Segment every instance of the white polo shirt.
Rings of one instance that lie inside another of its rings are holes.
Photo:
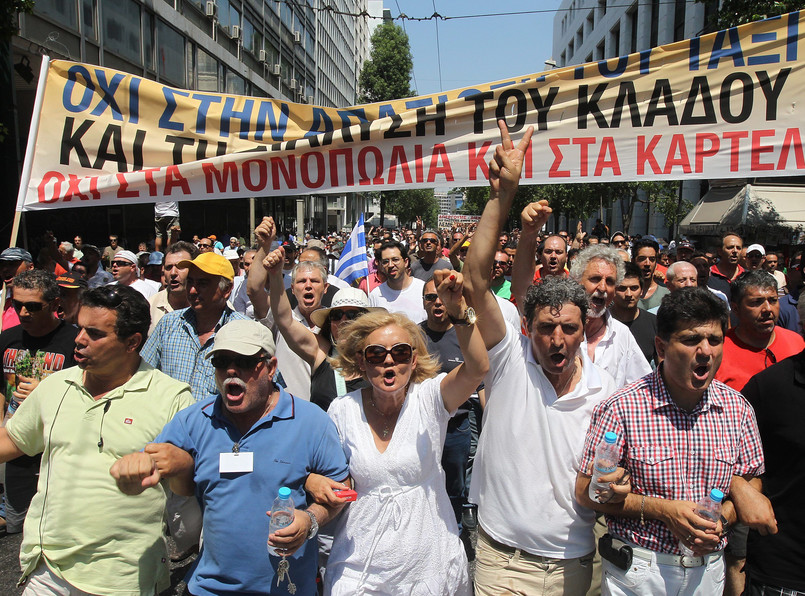
[[[594,353],[594,363],[607,372],[614,378],[617,390],[641,378],[652,371],[651,367],[646,359],[628,327],[616,319],[608,311],[602,316],[606,317],[606,329],[604,335],[596,346]],[[587,342],[585,338],[580,349],[587,355]]]
[[[593,364],[581,349],[582,377],[572,392],[559,398],[532,353],[531,340],[506,324],[506,337],[489,351],[490,371],[485,380],[487,403],[473,471],[469,501],[479,504],[478,519],[482,528],[496,541],[544,557],[567,559],[581,557],[595,550],[593,531],[595,512],[577,504],[574,495],[575,483],[587,431],[594,406],[615,391],[614,381],[608,374]]]

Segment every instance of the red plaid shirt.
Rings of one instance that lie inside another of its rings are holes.
[[[754,410],[740,393],[714,380],[692,412],[686,412],[675,404],[668,393],[659,368],[604,400],[595,408],[585,442],[581,465],[581,470],[588,470],[594,459],[594,450],[608,430],[617,433],[621,456],[619,465],[631,471],[632,492],[636,494],[673,500],[700,501],[715,487],[728,495],[731,476],[750,474],[756,477],[764,472],[763,452]],[[645,548],[658,552],[680,554],[678,540],[663,522],[648,519],[643,526],[639,520],[607,515],[608,528],[611,533]],[[726,543],[725,538],[718,547],[723,548]]]

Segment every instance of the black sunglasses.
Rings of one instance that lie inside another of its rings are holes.
[[[429,243],[438,244],[438,240],[434,238],[420,238],[420,243],[424,244]]]
[[[116,266],[119,267],[129,266],[133,266],[133,263],[132,263],[128,261],[123,261],[120,260],[116,261],[112,261],[111,264],[112,267]]]
[[[411,362],[413,352],[414,348],[410,345],[406,343],[398,343],[390,348],[380,345],[373,344],[366,347],[364,351],[364,357],[367,362],[375,365],[384,363],[389,353],[396,364],[406,364]]]
[[[502,267],[506,267],[509,265],[509,261],[494,260],[494,265],[500,266]]]
[[[15,311],[19,312],[24,307],[28,312],[32,313],[41,311],[46,305],[46,303],[36,302],[22,302],[12,299],[12,305]]]
[[[354,320],[361,315],[366,313],[367,311],[363,309],[357,310],[345,310],[334,308],[330,310],[329,317],[331,321],[341,321],[345,317],[350,321]]]
[[[263,356],[237,356],[215,355],[211,358],[211,362],[214,368],[219,369],[225,369],[229,368],[230,364],[234,363],[235,367],[244,370],[254,370],[260,362],[263,362],[267,359]]]
[[[424,300],[427,302],[432,302],[438,299],[438,294],[436,293],[428,293],[423,295]]]

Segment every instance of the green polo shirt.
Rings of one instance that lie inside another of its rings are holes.
[[[164,425],[180,410],[194,402],[189,386],[171,378],[142,361],[139,368],[129,381],[95,402],[82,385],[83,370],[73,367],[50,375],[30,394],[7,424],[9,436],[18,448],[28,455],[43,453],[37,492],[30,505],[25,523],[20,559],[24,578],[34,571],[41,557],[53,572],[78,589],[89,593],[132,596],[157,593],[169,586],[168,560],[164,538],[165,489],[147,490],[135,497],[121,493],[108,470],[120,457],[141,450],[160,433]]]

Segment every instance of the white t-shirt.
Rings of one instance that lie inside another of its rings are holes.
[[[427,314],[424,308],[423,299],[423,290],[425,282],[416,278],[410,277],[411,283],[407,288],[398,291],[390,288],[387,281],[374,288],[368,295],[369,306],[386,308],[390,312],[398,312],[406,315],[417,324],[427,319]]]
[[[137,279],[129,286],[139,292],[147,299],[158,292],[159,288],[149,284],[145,280]],[[118,281],[113,281],[105,285],[118,285]]]
[[[521,318],[516,306],[511,302],[496,295],[494,295],[499,305],[502,314],[505,321],[510,325],[519,333],[521,329]]]
[[[155,217],[179,217],[179,206],[178,202],[166,201],[168,202],[159,202],[155,203],[154,208]]]
[[[628,327],[611,316],[609,312],[605,312],[606,322],[606,329],[604,335],[596,346],[594,353],[594,363],[606,371],[614,378],[617,390],[652,372],[651,367],[646,359]],[[587,355],[587,342],[585,338],[580,349]]]
[[[582,377],[572,392],[559,398],[534,357],[530,339],[507,324],[506,337],[489,351],[490,371],[484,381],[487,393],[487,402],[473,470],[470,501],[479,504],[478,520],[485,532],[498,542],[544,557],[567,559],[581,557],[595,550],[593,530],[595,512],[578,504],[574,496],[575,484],[590,419],[595,406],[615,391],[612,377],[592,363],[581,349]]]

